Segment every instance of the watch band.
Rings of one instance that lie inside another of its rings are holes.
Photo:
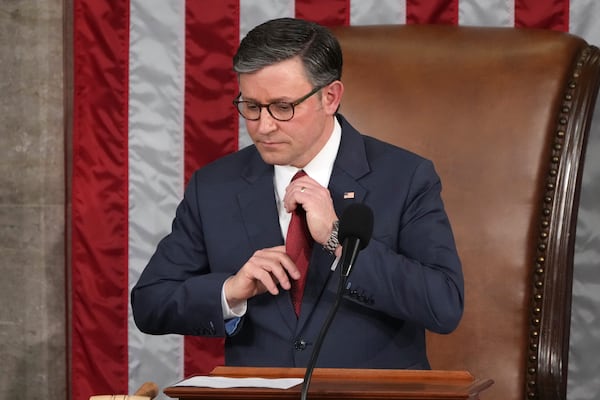
[[[335,220],[337,221],[334,221],[332,231],[330,236],[326,243],[323,246],[324,250],[333,255],[339,245],[338,233],[339,229],[339,220]]]

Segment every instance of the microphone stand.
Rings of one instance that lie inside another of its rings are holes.
[[[307,400],[308,390],[311,380],[314,368],[323,342],[330,325],[340,305],[349,274],[353,263],[359,250],[360,241],[355,240],[352,246],[350,244],[348,239],[344,244],[343,250],[352,247],[352,254],[349,265],[347,267],[343,265],[339,265],[340,269],[340,279],[337,293],[335,301],[319,333],[305,373],[301,391],[301,400]],[[340,264],[345,260],[344,254],[340,258]]]

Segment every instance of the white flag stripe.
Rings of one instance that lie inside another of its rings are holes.
[[[151,256],[158,241],[168,232],[176,207],[182,196],[183,188],[183,104],[185,60],[184,56],[185,0],[132,0],[130,4],[130,64],[129,101],[129,292],[138,279],[139,275]],[[154,336],[142,334],[135,326],[129,306],[128,330],[129,366],[129,393],[132,393],[146,381],[155,381],[161,388],[183,378],[183,338],[178,335]]]
[[[363,0],[359,1],[351,1],[350,8],[350,25],[394,24],[404,24],[406,21],[406,4],[404,1],[392,0]]]
[[[240,0],[240,39],[242,38],[255,26],[270,19],[286,17],[294,17],[295,7],[295,0]]]
[[[577,226],[576,245],[575,252],[569,362],[568,366],[567,397],[570,400],[596,399],[600,390],[600,376],[598,372],[600,361],[595,352],[589,350],[596,346],[600,339],[599,319],[597,310],[600,304],[600,293],[597,280],[599,247],[598,223],[593,222],[599,218],[597,197],[600,192],[600,165],[596,156],[600,150],[600,98],[596,104],[586,156],[583,177],[583,186]],[[595,46],[600,46],[600,2],[596,0],[570,0],[569,32],[582,37]]]
[[[458,12],[459,25],[472,26],[486,26],[509,27],[514,26],[514,13],[515,11],[514,0],[489,0],[482,2],[479,0],[459,0],[459,14]]]
[[[571,0],[570,5],[569,20],[570,32],[582,37],[595,46],[600,46],[600,1],[596,0]]]

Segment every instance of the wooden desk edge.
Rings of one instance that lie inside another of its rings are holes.
[[[373,381],[386,382],[403,382],[419,384],[435,384],[440,381],[461,387],[460,391],[460,398],[469,399],[479,399],[479,394],[495,382],[491,379],[476,379],[467,371],[417,370],[354,369],[326,369],[315,369],[313,376],[313,382],[336,380],[350,380],[354,382],[369,382]],[[209,374],[210,376],[239,377],[284,378],[304,378],[305,368],[240,367],[217,367]],[[173,386],[165,389],[164,393],[172,397],[178,397],[189,398],[187,396],[203,388]]]
[[[465,371],[431,370],[405,370],[383,369],[354,369],[332,368],[316,368],[313,372],[313,379],[321,379],[340,378],[358,380],[388,379],[413,381],[444,380],[473,381],[474,377],[469,372]],[[232,367],[218,366],[209,375],[215,376],[236,377],[250,377],[248,376],[267,378],[303,378],[305,373],[305,368],[250,367]]]

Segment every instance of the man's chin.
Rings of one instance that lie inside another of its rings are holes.
[[[290,165],[290,158],[281,154],[277,154],[270,152],[263,151],[259,151],[261,157],[265,163],[272,165]]]

